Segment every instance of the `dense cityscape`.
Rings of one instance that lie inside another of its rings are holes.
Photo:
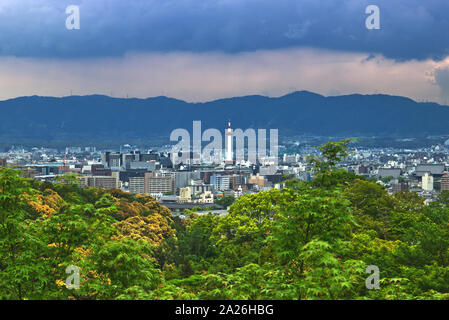
[[[92,0],[0,0],[0,301],[35,301],[139,300],[137,304],[103,304],[110,311],[136,310],[138,304],[151,319],[159,310],[162,319],[289,319],[309,308],[314,317],[331,310],[336,314],[361,316],[344,305],[344,301],[389,300],[449,300],[449,19],[449,1],[263,0],[136,0],[130,1]],[[329,308],[318,307],[309,300],[339,300]],[[25,310],[12,303],[12,315]]]
[[[24,176],[41,181],[60,182],[59,177],[70,174],[75,176],[80,186],[110,189],[120,189],[126,193],[151,195],[171,210],[174,215],[181,215],[186,209],[226,214],[227,205],[243,195],[274,189],[281,189],[285,180],[295,178],[305,181],[313,180],[313,171],[309,164],[309,157],[318,153],[314,147],[290,140],[286,143],[290,146],[279,144],[279,150],[290,151],[279,155],[277,170],[271,174],[260,174],[261,164],[248,162],[224,161],[220,164],[206,163],[193,160],[193,155],[187,163],[174,165],[171,159],[170,145],[154,148],[140,149],[127,143],[116,149],[99,150],[95,146],[77,147],[67,147],[62,150],[52,148],[36,147],[29,149],[15,145],[0,154],[0,166],[15,167],[22,171]],[[424,148],[405,149],[401,148],[372,148],[351,146],[350,155],[340,163],[339,167],[376,182],[386,188],[390,194],[407,190],[417,192],[426,204],[435,200],[440,192],[449,189],[449,144],[442,144]],[[297,146],[294,154],[291,145]]]

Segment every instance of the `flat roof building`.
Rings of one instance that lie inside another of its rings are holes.
[[[120,188],[119,183],[118,175],[115,171],[114,173],[113,171],[112,176],[84,176],[79,178],[81,188],[82,187],[92,187],[99,188],[112,189]]]
[[[145,178],[143,177],[130,177],[129,180],[129,192],[135,194],[141,194],[145,193]]]
[[[145,193],[150,194],[156,193],[169,194],[175,194],[175,178],[171,175],[156,175],[153,173],[145,173]]]

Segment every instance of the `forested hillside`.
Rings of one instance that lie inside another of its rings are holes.
[[[449,193],[441,192],[439,200],[426,206],[416,193],[403,192],[390,196],[382,186],[335,167],[339,159],[345,156],[348,140],[326,144],[321,148],[322,157],[309,159],[315,168],[315,179],[310,182],[289,180],[283,190],[272,190],[239,198],[230,208],[230,214],[225,217],[191,215],[188,219],[172,218],[169,209],[159,205],[151,196],[126,194],[118,190],[82,189],[68,178],[59,184],[43,183],[22,178],[19,172],[9,168],[0,168],[0,299],[447,299],[449,290]],[[66,289],[67,266],[77,266],[81,273],[80,289]],[[370,264],[380,269],[380,289],[368,290],[365,281],[369,275],[365,271]]]
[[[279,134],[284,137],[301,135],[336,136],[364,136],[399,137],[426,137],[430,135],[446,135],[449,122],[449,107],[431,103],[419,103],[405,97],[384,95],[351,95],[328,97],[305,91],[299,91],[280,97],[249,96],[229,98],[201,103],[192,103],[165,97],[138,99],[113,98],[99,95],[86,96],[52,97],[21,97],[0,102],[0,142],[9,144],[26,143],[46,144],[54,142],[101,143],[131,139],[143,142],[162,139],[168,140],[172,131],[180,127],[192,131],[192,121],[202,119],[203,130],[210,128],[225,129],[227,119],[231,120],[234,128],[279,129]]]

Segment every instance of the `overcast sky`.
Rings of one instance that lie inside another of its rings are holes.
[[[0,99],[33,94],[58,96],[99,93],[122,97],[143,97],[165,95],[189,101],[199,101],[250,94],[277,96],[296,90],[308,90],[327,95],[355,93],[383,93],[407,96],[420,101],[427,100],[449,103],[449,0],[172,0],[0,0]],[[367,5],[377,5],[380,10],[380,30],[368,30],[365,25]],[[66,8],[70,5],[78,5],[80,10],[80,30],[66,29]]]

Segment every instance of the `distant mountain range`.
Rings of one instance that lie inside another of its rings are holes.
[[[300,91],[276,98],[260,96],[247,96],[224,99],[203,103],[188,103],[180,100],[164,97],[158,97],[143,99],[124,99],[98,95],[65,97],[61,98],[33,96],[16,98],[0,102],[0,143],[31,140],[36,141],[68,141],[81,140],[90,142],[119,139],[168,139],[171,131],[178,128],[192,129],[192,120],[202,120],[203,130],[210,128],[225,129],[227,120],[231,120],[234,128],[279,128],[279,136],[291,136],[304,134],[326,136],[368,136],[399,137],[423,137],[427,135],[449,135],[449,107],[433,103],[419,103],[405,97],[384,95],[349,95],[328,97],[305,91]]]

